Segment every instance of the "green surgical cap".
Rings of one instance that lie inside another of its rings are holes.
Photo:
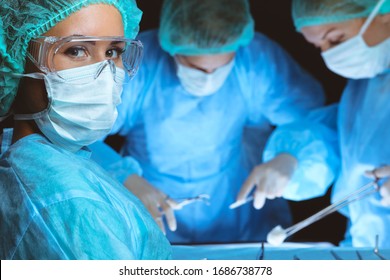
[[[234,52],[241,46],[247,45],[252,39],[254,35],[254,23],[250,12],[248,0],[165,0],[163,4],[160,21],[159,36],[160,43],[162,48],[173,56],[174,54],[187,55],[201,55],[216,54],[230,52]]]
[[[137,7],[135,0],[0,0],[0,72],[17,73],[23,73],[24,69],[26,53],[29,41],[45,33],[53,27],[59,22],[65,19],[73,13],[88,5],[95,4],[107,4],[115,6],[121,13],[124,26],[125,36],[129,38],[135,38],[139,30],[139,24],[142,13]],[[0,74],[0,116],[6,115],[16,95],[18,84],[18,80],[13,78],[9,75]]]
[[[357,18],[363,18],[368,17],[380,0],[293,0],[292,5],[292,14],[295,26],[298,31],[307,26],[319,25],[342,22]],[[385,0],[380,9],[378,14],[390,13],[390,0]]]

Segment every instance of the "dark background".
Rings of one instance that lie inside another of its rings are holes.
[[[304,40],[303,36],[296,32],[291,17],[291,0],[281,0],[277,1],[261,0],[251,0],[250,3],[252,15],[255,21],[256,30],[265,34],[283,46],[296,60],[301,65],[321,82],[325,90],[328,104],[337,102],[345,85],[345,80],[329,71],[324,64],[320,55],[320,51],[315,48]],[[322,241],[330,242],[337,245],[338,242],[343,239],[345,228],[345,218],[338,213],[334,213],[293,235],[291,241],[301,242]],[[298,202],[289,201],[295,222],[298,222],[329,205],[329,201],[330,189],[326,196],[319,198]],[[159,23],[159,17],[162,1],[138,0],[138,5],[144,13],[141,23],[141,31],[153,28],[157,28]]]

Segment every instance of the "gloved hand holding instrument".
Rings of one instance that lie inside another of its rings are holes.
[[[373,178],[373,180],[336,202],[302,221],[286,229],[284,229],[279,225],[270,231],[267,236],[267,242],[273,245],[278,246],[288,237],[302,229],[338,210],[353,202],[360,200],[370,195],[379,191],[382,197],[381,203],[385,206],[390,206],[390,181],[389,179],[380,185],[379,184],[380,179],[390,176],[390,166],[384,166],[370,171],[366,171],[365,175]]]

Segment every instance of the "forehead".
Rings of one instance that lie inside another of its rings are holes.
[[[206,67],[218,67],[225,64],[231,60],[234,55],[234,53],[224,53],[222,54],[207,55],[193,56],[180,56],[183,60],[194,65],[196,65]]]
[[[124,36],[124,29],[121,15],[118,9],[111,5],[105,4],[95,4],[84,7],[56,25],[43,35],[48,36],[64,37],[74,35],[97,36]]]
[[[314,43],[318,43],[324,40],[329,39],[329,37],[341,35],[351,36],[356,35],[359,31],[364,21],[363,19],[352,19],[354,20],[342,21],[344,22],[333,23],[318,25],[303,27],[301,30],[301,32],[308,41]]]

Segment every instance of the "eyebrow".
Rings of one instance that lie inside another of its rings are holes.
[[[114,40],[110,42],[110,45],[118,45],[124,42],[119,41],[116,41]],[[86,43],[93,44],[91,45],[96,45],[96,41],[86,41]],[[75,36],[82,37],[86,35],[84,35],[78,34],[74,34],[71,36]]]
[[[189,65],[190,66],[193,68],[194,68],[206,73],[209,73],[208,69],[200,67],[187,61],[186,61]]]
[[[121,41],[111,41],[111,43],[109,44],[114,45],[118,45],[126,42]]]
[[[70,36],[81,37],[85,37],[85,35],[79,34],[73,34]],[[95,41],[86,41],[85,43],[92,44],[90,45],[95,45]]]
[[[208,69],[207,69],[200,67],[199,66],[192,63],[183,58],[178,58],[184,60],[185,62],[186,63],[187,63],[189,67],[194,68],[203,72],[204,72],[208,73]]]

